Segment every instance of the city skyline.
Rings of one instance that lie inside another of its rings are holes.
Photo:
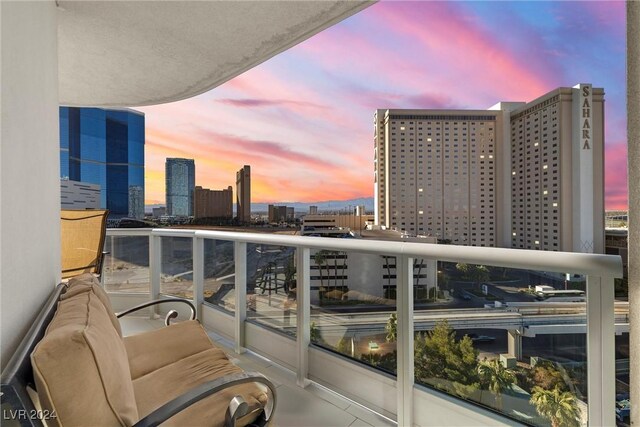
[[[625,209],[627,205],[624,76],[624,2],[591,3],[379,3],[207,93],[193,99],[164,105],[140,108],[147,114],[147,203],[161,203],[163,196],[163,165],[165,157],[193,157],[200,165],[196,182],[208,188],[221,188],[232,178],[238,164],[250,163],[255,169],[252,202],[339,200],[373,196],[373,177],[371,171],[371,122],[376,108],[456,108],[485,109],[499,101],[528,101],[557,87],[588,81],[606,90],[606,209]]]

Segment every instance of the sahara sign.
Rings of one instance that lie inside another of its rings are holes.
[[[580,104],[581,116],[580,120],[581,142],[582,150],[590,150],[592,145],[592,86],[589,84],[583,84],[579,86],[580,94]]]

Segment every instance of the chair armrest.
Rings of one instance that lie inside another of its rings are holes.
[[[130,308],[122,312],[116,313],[116,317],[120,318],[131,313],[135,312],[148,307],[164,303],[173,303],[177,302],[186,304],[190,307],[191,313],[190,320],[196,320],[196,311],[194,305],[190,301],[180,298],[168,298],[162,299],[149,301]],[[168,327],[170,323],[170,319],[177,317],[177,311],[171,310],[167,315],[165,319],[165,323]]]
[[[207,382],[186,392],[182,395],[170,401],[137,422],[133,427],[152,427],[157,426],[183,410],[207,397],[232,386],[247,383],[260,383],[267,386],[271,396],[267,403],[263,409],[263,425],[267,425],[270,421],[276,405],[276,399],[275,386],[266,377],[259,373],[255,372],[244,372],[222,376],[215,380]],[[235,418],[235,409],[232,404],[228,410],[233,412],[227,415],[227,422],[225,422],[225,427],[233,427]]]

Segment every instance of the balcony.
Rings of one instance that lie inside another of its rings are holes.
[[[105,249],[110,252],[106,260],[103,282],[116,308],[152,298],[177,295],[194,300],[199,318],[212,334],[236,354],[240,363],[264,363],[289,387],[305,387],[300,397],[341,402],[335,423],[350,421],[356,409],[376,425],[387,425],[392,419],[399,425],[549,425],[550,420],[540,415],[531,401],[535,385],[550,389],[556,386],[574,400],[574,422],[580,425],[615,425],[615,334],[628,333],[628,304],[614,301],[613,280],[623,272],[619,258],[600,255],[467,247],[358,239],[332,239],[283,235],[173,229],[136,230],[109,229]],[[473,283],[453,285],[446,280],[448,262],[508,268],[511,275],[530,270],[581,275],[586,278],[586,302],[538,302],[522,295],[517,302],[499,303],[501,291],[522,294],[506,285],[483,288]],[[507,384],[496,386],[490,375],[504,365],[512,375]],[[451,368],[446,360],[459,352],[462,364]]]
[[[177,12],[191,14],[177,18],[172,11],[155,14],[155,23],[173,22],[196,35],[205,28],[215,32],[229,22],[264,29],[244,50],[238,49],[238,29],[207,37],[178,37],[183,29],[149,24],[143,34],[138,24],[154,11],[140,3],[136,13],[104,13],[104,2],[56,2],[2,2],[2,54],[2,83],[11,90],[2,90],[2,221],[1,281],[2,285],[2,361],[6,363],[60,277],[58,108],[61,102],[72,105],[114,106],[152,104],[188,97],[219,84],[357,10],[302,19],[316,24],[311,26],[279,21],[257,8],[252,15],[202,12],[202,8],[176,6]],[[289,327],[276,328],[278,311],[267,304],[251,310],[244,304],[253,298],[241,274],[251,274],[242,245],[259,244],[288,245],[301,253],[318,250],[319,241],[273,242],[266,236],[191,233],[175,234],[166,231],[109,233],[116,238],[143,241],[139,255],[147,253],[146,272],[138,260],[122,267],[122,275],[106,280],[116,306],[176,290],[197,300],[200,317],[209,329],[230,340],[233,346],[267,356],[272,362],[292,369],[301,384],[311,379],[380,412],[387,411],[402,424],[433,425],[478,425],[515,424],[514,419],[417,383],[410,372],[413,332],[421,323],[412,314],[411,257],[473,263],[587,275],[589,300],[583,313],[572,313],[588,320],[570,326],[588,332],[586,351],[588,388],[584,394],[590,425],[613,425],[614,331],[624,327],[625,313],[612,301],[612,280],[621,270],[607,261],[578,254],[549,254],[464,248],[431,248],[425,245],[420,252],[403,245],[344,247],[337,241],[322,249],[344,251],[352,250],[398,257],[400,288],[388,309],[398,315],[396,377],[326,348],[339,342],[311,343],[311,320],[319,311],[311,303],[311,262],[304,262],[296,279],[296,310],[289,310]],[[636,2],[627,3],[628,159],[639,158],[640,66],[640,8]],[[225,276],[206,276],[210,241],[228,241],[236,255],[227,296],[214,304],[206,301],[209,280]],[[183,261],[182,287],[161,275],[163,260],[159,244],[173,236],[192,248]],[[637,265],[639,236],[634,218],[640,199],[636,186],[631,186],[630,199],[629,259],[631,307],[637,307],[640,296]],[[640,311],[631,311],[629,322],[634,325],[629,352],[638,355]],[[629,161],[629,183],[640,180],[638,162]],[[635,408],[639,408],[640,382],[634,377],[631,393]],[[114,33],[111,24],[123,16],[132,22]],[[146,49],[144,43],[154,46],[167,41],[173,49]],[[287,38],[279,37],[289,27],[302,31]],[[237,57],[228,57],[204,48],[225,49]],[[79,13],[73,8],[95,8],[93,13]],[[112,249],[113,260],[129,261]],[[282,3],[286,16],[292,16],[290,4]],[[516,335],[510,343],[514,352],[519,349]],[[235,3],[213,2],[231,10]],[[275,42],[263,51],[263,39]],[[377,351],[367,340],[365,350]],[[335,314],[325,307],[328,321]],[[637,409],[632,416],[636,424],[639,419]],[[378,350],[388,344],[377,340]],[[106,62],[111,67],[103,67],[96,59]],[[506,396],[501,407],[509,408]],[[638,368],[637,356],[630,363]],[[279,316],[284,318],[284,301]],[[280,297],[272,292],[272,302]],[[352,2],[341,2],[349,9]],[[170,9],[177,4],[164,3]],[[193,47],[196,41],[203,49]]]

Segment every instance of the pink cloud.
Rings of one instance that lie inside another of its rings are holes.
[[[552,88],[549,78],[533,71],[527,62],[515,57],[498,38],[491,35],[479,26],[475,20],[466,18],[459,5],[454,3],[432,2],[425,9],[417,8],[410,4],[393,5],[395,13],[386,13],[384,6],[374,10],[371,16],[379,23],[384,23],[407,37],[420,43],[425,50],[419,53],[429,57],[435,68],[452,70],[454,76],[445,73],[448,82],[455,81],[468,90],[480,91],[484,87],[488,87],[491,93],[507,97],[518,96],[532,99]],[[424,23],[415,15],[423,15],[429,24],[429,29],[425,32]]]
[[[627,209],[628,203],[627,176],[627,164],[628,160],[627,151],[627,147],[625,142],[613,144],[607,144],[605,156],[605,205],[608,210],[617,209]]]
[[[324,109],[328,107],[312,103],[292,100],[287,100],[277,99],[273,100],[269,99],[257,99],[253,98],[235,99],[226,98],[224,99],[218,99],[217,102],[218,102],[236,107],[261,107],[284,106],[306,107]]]
[[[263,67],[257,67],[234,79],[212,92],[211,96],[216,101],[221,101],[217,96],[217,92],[230,90],[240,95],[233,98],[261,100],[282,100],[283,102],[273,104],[273,109],[265,108],[255,114],[261,114],[263,119],[271,120],[284,126],[289,127],[293,126],[308,127],[324,131],[339,128],[344,132],[357,130],[361,125],[355,122],[336,105],[336,97],[315,87],[313,81],[308,81],[294,70],[284,73]],[[265,103],[261,106],[269,106]]]

